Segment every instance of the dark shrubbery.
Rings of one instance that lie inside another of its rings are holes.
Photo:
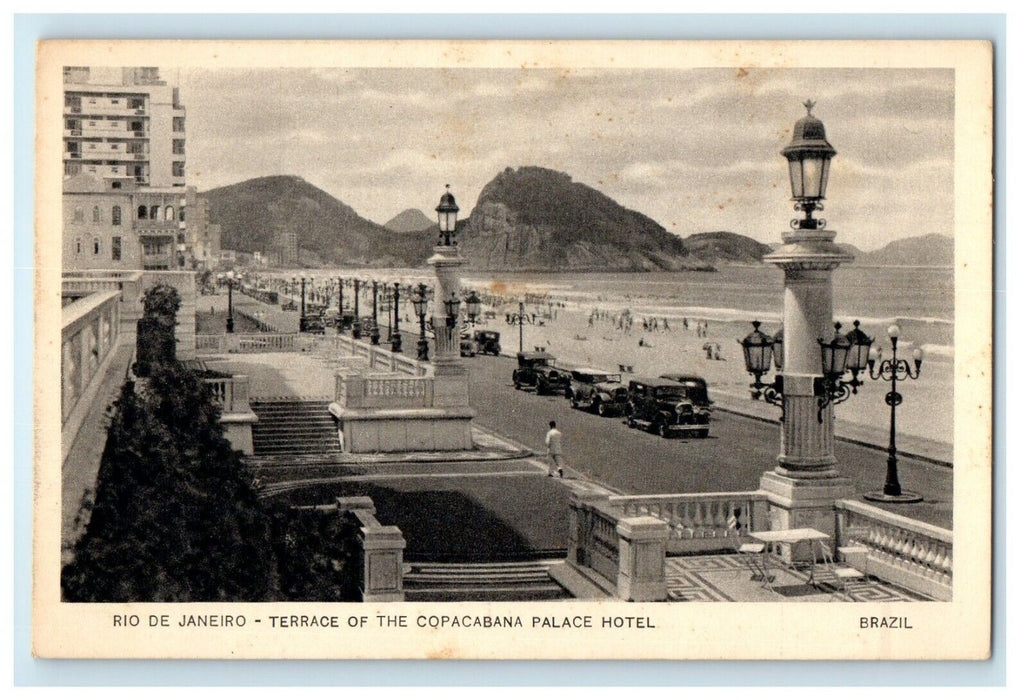
[[[179,293],[174,287],[161,283],[149,289],[144,293],[143,300],[144,316],[137,321],[136,360],[134,370],[138,377],[150,377],[151,368],[157,364],[173,362],[176,358],[175,337],[176,316],[181,304]]]
[[[145,602],[311,600],[356,600],[356,584],[346,542],[353,530],[338,513],[268,508],[258,500],[251,473],[225,437],[220,422],[220,409],[206,385],[192,372],[174,360],[152,363],[146,384],[127,381],[110,411],[110,424],[87,529],[74,548],[72,561],[63,568],[61,580],[64,600],[75,602]],[[177,294],[148,294],[147,316],[166,319],[165,312],[178,307]]]

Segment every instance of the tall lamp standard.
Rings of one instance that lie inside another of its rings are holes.
[[[427,286],[423,283],[419,283],[417,291],[411,300],[415,314],[419,319],[419,338],[417,342],[417,359],[420,361],[429,361],[428,343],[426,337],[425,320],[428,305],[426,292]]]
[[[473,334],[473,329],[481,308],[481,300],[476,293],[476,291],[472,290],[466,299],[467,317],[471,324]]]
[[[431,325],[434,330],[435,349],[432,360],[436,376],[466,377],[466,372],[459,354],[459,332],[456,328],[456,317],[453,313],[459,309],[460,300],[456,296],[460,288],[459,269],[465,261],[460,257],[455,235],[459,208],[447,185],[436,209],[438,217],[439,237],[434,253],[428,262],[434,268],[436,280]]]
[[[306,325],[307,321],[306,314],[306,281],[305,277],[301,277],[300,280],[301,287],[300,296],[301,305],[300,306],[300,331],[302,332],[306,330]]]
[[[402,351],[402,338],[400,334],[399,321],[399,307],[400,303],[399,282],[393,282],[393,314],[394,312],[393,325],[394,331],[391,340],[391,352],[398,353]]]
[[[362,325],[359,312],[360,288],[360,281],[358,278],[354,278],[354,321],[352,329],[352,338],[359,340],[362,336]]]
[[[235,272],[230,270],[227,274],[228,288],[228,316],[226,320],[226,333],[234,333],[234,318],[233,295],[233,291]]]
[[[913,503],[923,501],[922,495],[911,492],[903,492],[898,478],[896,440],[896,408],[904,399],[896,389],[897,382],[918,379],[923,359],[922,350],[918,348],[913,351],[913,367],[904,359],[897,359],[897,348],[900,328],[896,323],[888,327],[888,335],[891,341],[892,354],[890,359],[886,358],[881,362],[882,352],[879,346],[873,348],[868,359],[869,375],[872,379],[890,381],[892,389],[885,395],[885,402],[890,408],[890,428],[886,480],[882,492],[874,492],[863,495],[865,499],[877,502],[900,503]],[[876,372],[874,366],[880,362]]]
[[[852,262],[853,257],[834,242],[837,233],[827,230],[825,220],[813,218],[813,213],[823,209],[830,162],[836,151],[827,140],[824,123],[812,115],[813,101],[804,102],[807,114],[795,122],[791,141],[780,153],[787,160],[793,207],[805,216],[791,220],[791,230],[782,234],[783,245],[763,259],[784,271],[780,378],[776,378],[769,396],[759,378],[752,389],[782,406],[778,465],[761,476],[760,488],[772,494],[770,517],[775,529],[810,527],[828,533],[835,532],[834,500],[851,494],[851,481],[838,473],[834,447],[834,397],[828,389],[838,386],[837,364],[831,364],[831,381],[826,380],[822,340],[833,326],[833,271],[842,264]],[[762,373],[770,369],[768,359],[773,359],[776,339],[759,333],[745,359]],[[787,561],[808,560],[814,553],[807,547],[784,547],[781,553]],[[847,357],[839,343],[830,359],[839,359],[843,368]]]
[[[526,316],[524,309],[524,303],[522,300],[518,305],[518,309],[517,320],[519,332],[519,352],[523,352],[523,330],[524,320]]]
[[[370,341],[372,345],[379,345],[380,339],[380,333],[378,325],[378,282],[374,280],[372,282],[372,318],[373,320]]]

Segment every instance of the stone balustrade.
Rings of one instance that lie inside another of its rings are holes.
[[[241,450],[244,454],[253,454],[252,426],[259,420],[249,404],[250,379],[245,375],[236,375],[231,377],[219,378],[207,378],[203,380],[210,390],[214,399],[222,406],[222,414],[220,422],[224,428],[226,437],[235,449]]]
[[[222,407],[223,413],[242,413],[250,411],[249,398],[250,379],[245,375],[236,375],[231,377],[221,378],[208,378],[203,381],[210,389],[214,398]]]
[[[667,494],[636,496],[616,496],[608,498],[608,505],[623,517],[650,516],[667,523],[669,529],[668,554],[682,554],[719,550],[735,547],[737,534],[730,522],[733,516],[737,518],[742,533],[769,529],[769,505],[767,494],[757,491],[747,492],[721,492],[686,494]]]
[[[368,343],[343,335],[326,337],[325,342],[332,342],[341,356],[350,356],[364,359],[371,370],[386,370],[416,376],[425,376],[428,372],[430,365],[420,362],[413,358],[396,353],[382,346],[374,346]]]
[[[196,334],[195,347],[200,354],[216,354],[235,353],[244,354],[278,352],[309,351],[313,345],[314,340],[308,336],[295,333],[282,333],[268,332],[263,333],[201,334]]]
[[[105,362],[118,341],[121,329],[120,316],[120,290],[91,293],[62,308],[61,361],[61,414],[63,426],[78,406],[82,398],[90,392],[105,366]]]
[[[431,406],[433,399],[433,385],[432,378],[369,374],[363,375],[348,369],[343,369],[336,372],[335,400],[339,407],[347,409],[370,409],[395,408],[399,409],[422,408]]]
[[[936,599],[951,600],[953,580],[953,544],[951,531],[888,512],[859,501],[843,499],[835,502],[838,546],[859,546],[867,549],[866,573]]]
[[[375,516],[376,511],[371,498],[363,496],[336,499],[336,508],[346,517],[353,518],[359,527],[359,535],[357,543],[361,550],[358,560],[358,583],[363,602],[395,602],[404,600],[403,583],[403,553],[406,543],[399,527],[382,525]]]
[[[587,486],[570,485],[570,538],[567,563],[606,592],[624,600],[645,601],[665,600],[667,596],[665,565],[669,527],[664,521],[647,515],[627,516],[620,507],[611,505],[609,493],[597,491]]]

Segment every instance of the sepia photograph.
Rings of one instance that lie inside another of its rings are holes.
[[[34,648],[38,656],[225,658],[988,658],[991,626],[992,56],[988,42],[45,42],[37,54]]]

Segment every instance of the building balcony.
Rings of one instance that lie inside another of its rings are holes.
[[[147,116],[147,109],[133,108],[123,105],[93,105],[83,104],[79,106],[65,106],[64,110],[64,114],[69,115],[80,115],[87,116],[91,115],[104,116]]]

